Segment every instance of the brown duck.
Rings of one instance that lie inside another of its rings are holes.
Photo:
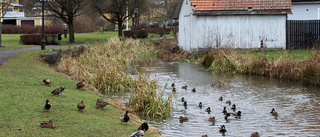
[[[52,94],[57,95],[59,96],[60,92],[61,94],[65,88],[64,85],[63,87],[57,88],[51,92]]]
[[[182,85],[182,89],[188,90],[187,89],[188,86],[187,85],[183,86]]]
[[[38,123],[40,126],[40,127],[45,128],[50,128],[54,129],[55,127],[54,121],[52,120],[48,120],[50,121],[45,121]]]
[[[189,118],[181,116],[179,118],[180,123],[187,122],[189,121]]]
[[[46,86],[50,84],[51,82],[51,80],[47,78],[42,81],[44,82]]]
[[[85,103],[84,105],[83,101],[82,101],[78,103],[77,107],[79,110],[80,112],[82,110],[83,113],[85,113],[84,108],[85,110]]]
[[[97,98],[96,106],[100,108],[101,110],[104,106],[105,107],[110,104],[106,103],[108,102],[101,101],[98,99]]]
[[[81,90],[82,90],[82,89],[86,84],[85,80],[83,79],[78,83],[77,83],[76,87]]]

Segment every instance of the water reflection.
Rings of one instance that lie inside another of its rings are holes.
[[[299,84],[283,82],[265,77],[256,76],[234,75],[213,75],[202,67],[193,64],[185,63],[156,63],[145,69],[153,74],[158,83],[164,88],[164,85],[175,83],[177,91],[175,103],[173,104],[172,117],[165,119],[146,119],[151,125],[161,130],[164,136],[201,136],[206,134],[209,136],[249,136],[254,132],[258,132],[260,136],[316,136],[320,135],[320,95],[319,88],[298,86]],[[236,103],[236,111],[242,111],[242,118],[230,118],[226,121],[221,109],[225,106],[228,112],[232,112],[231,105]],[[210,86],[215,82],[222,79],[231,83],[220,86]],[[189,122],[179,123],[179,116],[189,117]],[[278,117],[271,116],[270,112],[273,107],[279,113]],[[225,125],[227,132],[223,134],[219,132],[220,125]],[[181,100],[182,96],[189,103],[186,109]],[[166,92],[172,92],[172,87],[167,85]],[[210,115],[205,111],[208,106],[212,109]],[[216,121],[211,123],[208,118],[214,116]],[[201,101],[204,107],[201,110],[198,106]],[[187,91],[181,87],[185,85],[188,85]],[[232,102],[230,106],[226,102],[228,99]],[[219,96],[223,96],[223,101],[219,101]],[[194,87],[197,92],[191,92]]]

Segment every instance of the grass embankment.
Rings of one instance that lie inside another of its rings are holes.
[[[228,72],[244,74],[255,75],[259,75],[268,76],[273,78],[277,78],[288,81],[294,81],[303,83],[311,85],[320,86],[320,59],[319,50],[285,50],[263,51],[254,51],[250,50],[246,51],[238,51],[230,49],[221,49],[217,50],[212,50],[197,61],[208,67],[215,72]]]
[[[137,77],[132,77],[127,74],[126,73],[127,66],[133,63],[137,62],[141,59],[150,58],[154,58],[154,50],[153,46],[149,46],[146,44],[142,43],[138,40],[128,39],[124,42],[122,42],[117,38],[112,38],[107,42],[94,47],[75,58],[71,55],[63,57],[57,67],[59,71],[67,74],[79,80],[84,79],[100,91],[104,93],[130,91],[130,100],[127,104],[135,111],[143,112],[146,116],[157,117],[169,117],[171,106],[171,94],[167,99],[161,95],[158,96],[156,83],[151,80],[147,74],[139,73]]]
[[[77,81],[69,80],[64,74],[58,73],[51,69],[44,63],[39,61],[42,51],[36,50],[38,51],[27,51],[19,54],[10,60],[7,64],[3,64],[0,70],[0,94],[1,98],[0,103],[0,136],[43,136],[41,135],[53,136],[129,136],[133,131],[137,129],[140,124],[137,123],[138,119],[137,117],[129,113],[130,119],[129,126],[121,125],[119,119],[120,115],[124,113],[124,110],[119,110],[109,105],[102,110],[96,108],[95,103],[98,98],[102,99],[114,105],[117,103],[112,101],[113,100],[108,101],[100,96],[98,92],[90,91],[86,88],[87,90],[81,91],[75,88]],[[38,122],[51,120],[50,119],[55,121],[56,129],[40,128]],[[53,106],[50,113],[44,113],[42,106],[45,102],[48,98]],[[56,96],[49,93],[54,89],[60,87],[63,86],[66,88],[60,96]],[[79,112],[75,105],[82,100],[83,100],[86,106],[85,110],[86,113]],[[54,82],[49,86],[45,86],[42,80],[45,78],[49,78]],[[157,135],[150,135],[154,130],[146,131],[147,136],[159,136]],[[17,129],[21,127],[21,131]]]

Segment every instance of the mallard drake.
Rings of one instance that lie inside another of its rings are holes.
[[[43,107],[45,111],[46,114],[48,112],[46,111],[50,112],[50,109],[52,105],[50,104],[48,99],[47,98],[45,105],[44,103]]]
[[[187,101],[183,101],[185,102],[183,104],[186,109],[187,109]]]
[[[203,107],[202,102],[200,102],[198,106],[200,109]]]
[[[241,113],[242,115],[241,111],[236,112],[238,113],[229,113],[232,115],[236,117],[236,118],[241,117]]]
[[[58,97],[60,93],[62,93],[65,88],[64,85],[63,87],[57,88],[51,92],[53,95],[58,95]]]
[[[128,111],[126,111],[125,114],[121,115],[120,119],[121,121],[121,125],[123,121],[124,123],[125,121],[126,125],[129,125],[127,123],[130,119],[128,115]]]
[[[215,117],[209,117],[209,121],[214,122],[215,122]]]
[[[48,120],[50,121],[45,121],[38,123],[40,126],[40,127],[45,128],[50,128],[54,129],[55,127],[54,121],[52,120]]]
[[[205,111],[209,113],[211,112],[211,110],[209,106]]]
[[[130,137],[140,137],[144,136],[144,132],[148,130],[148,128],[149,128],[147,123],[143,123],[139,128],[130,135]]]
[[[251,134],[251,137],[260,137],[258,132],[255,132]]]
[[[183,103],[185,101],[184,97],[182,97],[181,100]]]
[[[194,88],[193,87],[192,92],[196,92],[196,89]]]
[[[78,83],[77,82],[76,87],[81,90],[82,90],[82,89],[86,84],[85,80],[83,79]]]
[[[82,110],[83,113],[85,113],[84,108],[85,110],[85,103],[84,105],[83,101],[82,101],[78,103],[77,107],[79,110],[80,112]]]
[[[227,121],[229,116],[230,116],[230,113],[225,113],[224,119]]]
[[[236,105],[234,103],[231,107],[231,110],[232,108],[234,112],[236,109]]]
[[[175,87],[175,83],[173,83],[172,82],[171,87]]]
[[[225,125],[221,125],[221,127],[219,129],[220,132],[226,132],[227,131],[225,127]]]
[[[223,107],[222,112],[223,113],[227,113],[226,107]]]
[[[187,122],[189,121],[189,118],[181,116],[179,118],[180,123]]]
[[[223,97],[221,96],[219,99],[219,101],[223,101]]]
[[[274,108],[273,108],[270,113],[273,115],[271,116],[279,116],[277,112],[276,112]]]
[[[177,88],[173,87],[172,92],[175,93],[176,93],[176,89]]]
[[[48,78],[44,79],[43,82],[44,82],[46,86],[50,84],[51,82],[52,81]]]
[[[97,98],[96,106],[100,108],[101,110],[104,106],[105,108],[108,104],[109,106],[109,103],[102,101],[101,101],[98,99]]]
[[[226,101],[227,105],[228,103],[230,107],[231,104],[231,101],[230,100]]]
[[[187,89],[188,86],[187,85],[183,86],[182,85],[182,89],[188,90]]]

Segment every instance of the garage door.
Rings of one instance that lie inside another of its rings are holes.
[[[34,26],[34,20],[21,20],[21,26],[27,25],[31,25]]]

